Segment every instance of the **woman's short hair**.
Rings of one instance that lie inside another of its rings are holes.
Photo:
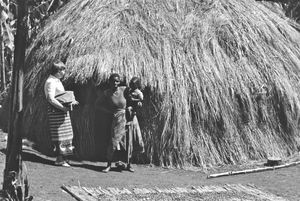
[[[141,83],[140,78],[136,77],[132,77],[132,79],[130,81],[129,86],[130,88],[139,89],[141,88]]]
[[[119,78],[120,80],[120,75],[116,73],[114,73],[110,75],[109,79],[109,83],[113,82],[115,78]]]
[[[52,75],[54,75],[59,72],[66,69],[66,67],[64,63],[60,61],[56,62],[55,61],[52,65],[50,73]]]

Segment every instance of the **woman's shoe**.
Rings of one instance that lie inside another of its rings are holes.
[[[106,167],[103,171],[102,169],[102,172],[107,173],[110,171],[111,167],[112,166],[110,166]]]
[[[65,162],[60,166],[67,167],[71,167],[70,164],[69,164],[66,162]]]
[[[57,166],[67,167],[71,167],[66,161],[62,161],[60,162],[56,161],[55,164]]]
[[[127,170],[130,172],[134,172],[134,169],[132,168],[130,164],[128,165],[127,166]]]

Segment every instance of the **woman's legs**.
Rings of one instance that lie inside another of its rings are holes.
[[[107,150],[107,162],[108,160],[106,168],[103,170],[102,171],[102,172],[107,173],[110,171],[111,167],[111,165],[113,157],[115,150],[112,145],[109,145],[108,149]]]
[[[126,155],[126,151],[122,150],[113,150],[113,152],[109,154],[108,155],[108,162],[106,168],[103,170],[102,171],[106,173],[110,171],[113,157],[116,158],[118,162],[116,162],[116,166],[119,171],[121,171],[128,168],[127,167],[128,161],[125,159]]]
[[[103,170],[101,171],[107,173],[110,171],[111,167],[111,161],[108,161],[106,168]]]
[[[131,165],[131,158],[128,158],[127,168],[126,169],[130,172],[134,172],[134,170]]]
[[[58,165],[63,163],[64,161],[63,157],[61,156],[63,155],[58,155],[56,158],[55,164]]]
[[[70,164],[68,164],[65,154],[61,149],[62,145],[62,143],[60,142],[56,142],[54,143],[55,149],[54,147],[57,156],[56,158],[55,165],[67,167],[70,167]]]
[[[59,154],[56,159],[55,164],[56,165],[66,167],[70,167],[70,165],[68,164],[63,156]]]

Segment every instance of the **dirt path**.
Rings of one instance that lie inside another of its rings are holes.
[[[152,167],[148,165],[134,165],[135,173],[131,173],[126,171],[120,172],[112,171],[107,174],[101,172],[105,165],[104,163],[82,162],[84,163],[72,162],[74,166],[70,168],[58,167],[53,165],[54,158],[41,158],[34,154],[24,153],[24,163],[26,167],[30,185],[30,194],[34,196],[34,200],[47,201],[45,200],[61,201],[73,201],[76,200],[59,188],[64,184],[74,186],[79,185],[89,187],[108,187],[125,188],[130,189],[143,187],[148,188],[160,187],[164,188],[179,187],[186,187],[206,185],[242,184],[253,184],[263,190],[293,201],[300,200],[300,165],[292,167],[270,171],[233,176],[222,177],[213,179],[207,179],[207,174],[201,171],[191,170],[166,169],[158,167]],[[2,152],[6,145],[4,138],[5,134],[0,132],[0,148]],[[0,158],[1,162],[0,167],[3,171],[4,165],[5,155],[0,151]],[[216,170],[219,172],[226,171],[232,168],[238,168],[234,166],[227,166]],[[3,178],[1,174],[1,182]]]

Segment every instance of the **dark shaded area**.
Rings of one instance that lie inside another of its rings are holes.
[[[42,156],[42,155],[38,153],[34,153],[33,151],[24,150],[22,154],[23,161],[28,161],[47,165],[56,166],[54,163],[55,159],[54,158],[50,158],[46,156]],[[75,167],[87,169],[95,171],[100,172],[105,168],[105,166],[101,166],[90,164],[88,164],[84,163],[77,159],[71,156],[69,162],[72,167]],[[122,171],[120,169],[116,167],[112,167],[111,171],[114,171],[118,172]],[[0,151],[4,153],[5,153],[5,149],[1,149]]]
[[[54,165],[54,162],[50,160],[48,160],[44,158],[42,158],[38,156],[27,152],[24,152],[22,153],[23,161],[27,161],[39,163],[44,164],[50,165]]]
[[[1,153],[6,154],[6,148],[1,148],[0,151]]]

